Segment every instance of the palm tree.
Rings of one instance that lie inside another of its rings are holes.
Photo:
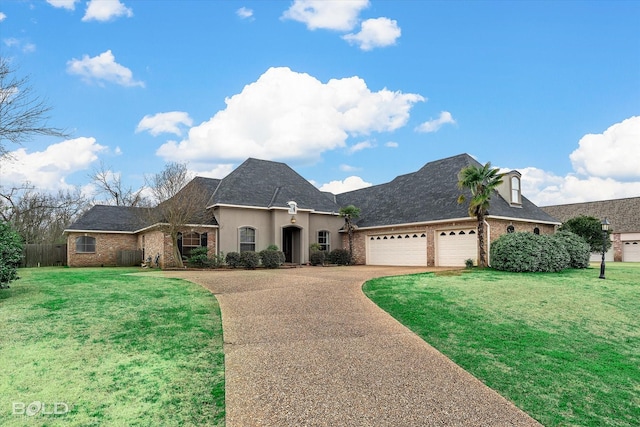
[[[345,221],[345,227],[348,233],[349,243],[349,262],[353,264],[353,232],[356,227],[352,222],[359,217],[361,212],[359,208],[358,208],[353,205],[349,205],[345,207],[339,209],[339,214]]]
[[[479,258],[478,265],[482,268],[487,266],[485,243],[484,223],[486,215],[489,213],[490,201],[491,197],[498,186],[503,183],[502,179],[504,174],[499,173],[499,168],[492,168],[489,161],[483,166],[469,165],[461,170],[458,175],[458,187],[461,189],[468,189],[471,193],[471,198],[469,201],[469,215],[477,218],[478,224],[478,234]],[[461,194],[458,198],[458,203],[464,203],[466,199],[465,195]]]

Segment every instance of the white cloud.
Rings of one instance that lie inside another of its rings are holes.
[[[94,82],[101,85],[105,82],[114,83],[123,86],[130,87],[137,86],[144,87],[144,82],[134,80],[132,71],[116,62],[111,50],[108,50],[95,57],[90,57],[87,55],[83,55],[82,59],[73,59],[67,62],[67,73],[81,76],[83,80],[89,83]]]
[[[282,18],[294,20],[304,23],[309,30],[322,29],[326,29],[340,31],[349,31],[354,28],[358,21],[358,16],[362,10],[369,6],[369,0],[332,1],[320,0],[294,0],[290,8],[283,13]]]
[[[328,183],[322,185],[319,189],[322,191],[326,191],[330,192],[334,194],[338,194],[372,186],[372,183],[364,181],[361,177],[355,176],[351,176],[341,181],[332,181]]]
[[[133,11],[118,0],[90,0],[87,4],[85,14],[82,19],[82,21],[89,21],[94,20],[104,22],[123,16],[128,17],[133,17]]]
[[[538,205],[542,206],[573,203],[631,197],[638,197],[640,193],[640,169],[637,165],[637,161],[640,157],[640,117],[633,117],[611,126],[601,134],[589,134],[580,139],[578,148],[569,156],[575,171],[562,177],[537,168],[527,167],[519,170],[522,175],[522,194]]]
[[[446,111],[442,111],[437,119],[432,119],[421,124],[416,128],[416,132],[430,133],[438,131],[444,124],[455,124],[456,122],[450,113]]]
[[[6,19],[7,15],[2,12],[0,12],[0,22],[2,22]]]
[[[401,30],[396,21],[385,17],[373,19],[368,19],[362,22],[360,32],[347,34],[342,37],[350,43],[359,46],[360,50],[368,51],[380,47],[393,46],[401,35]]]
[[[0,182],[7,184],[20,184],[29,182],[37,188],[54,190],[72,187],[65,182],[65,177],[70,174],[85,169],[98,158],[97,154],[107,149],[107,147],[97,144],[95,138],[84,137],[68,140],[48,146],[44,151],[29,153],[24,147],[10,153],[10,160],[2,162],[0,169]]]
[[[635,116],[613,125],[601,134],[587,134],[579,142],[579,148],[569,155],[573,166],[576,173],[605,178],[610,177],[624,180],[629,179],[640,180],[640,116]]]
[[[388,141],[390,142],[385,143],[385,146],[391,148],[395,148],[399,147],[399,145],[398,143],[393,141]]]
[[[123,154],[122,150],[118,145],[114,150],[114,154],[119,156]]]
[[[80,0],[45,0],[52,6],[58,8],[62,8],[70,10],[74,10],[75,8],[75,3],[79,1]]]
[[[237,16],[238,16],[243,19],[248,19],[253,17],[253,10],[245,7],[240,7],[236,12]]]
[[[233,171],[236,165],[232,163],[226,164],[218,164],[213,167],[207,167],[207,165],[190,165],[190,169],[193,173],[195,175],[203,177],[214,178],[222,179],[223,178]]]
[[[179,125],[192,126],[193,122],[187,112],[172,111],[174,112],[159,113],[152,115],[145,115],[136,128],[136,133],[148,130],[151,135],[156,136],[162,133],[170,133],[181,136],[182,132]]]
[[[352,172],[362,169],[357,167],[356,167],[345,164],[341,164],[339,167],[340,170],[344,172]]]
[[[21,49],[20,50],[25,53],[31,53],[36,51],[36,45],[32,43],[23,41],[19,39],[11,37],[12,38],[7,38],[3,39],[3,43],[8,47]]]
[[[365,149],[370,148],[374,148],[375,146],[369,141],[363,141],[350,146],[348,150],[349,154],[352,154]]]
[[[393,92],[385,88],[377,92],[370,91],[363,79],[356,77],[329,80],[326,84],[307,74],[294,72],[288,68],[270,68],[255,82],[245,86],[242,92],[226,99],[226,109],[217,112],[210,120],[190,129],[188,138],[180,142],[169,141],[158,149],[157,154],[173,161],[193,161],[244,160],[248,156],[266,159],[292,159],[317,160],[324,151],[346,147],[346,141],[350,136],[365,135],[375,132],[393,131],[405,125],[409,118],[409,112],[414,103],[424,101],[423,97],[417,94]]]

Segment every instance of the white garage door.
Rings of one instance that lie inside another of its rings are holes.
[[[427,266],[427,241],[426,234],[422,233],[404,233],[400,234],[370,235],[367,239],[367,265],[373,265],[421,266]]]
[[[437,248],[437,266],[465,266],[466,259],[472,259],[477,265],[477,234],[475,229],[467,229],[448,230],[438,231]]]
[[[623,262],[640,262],[640,241],[624,241],[623,244]]]

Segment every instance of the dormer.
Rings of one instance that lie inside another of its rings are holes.
[[[521,175],[517,170],[513,170],[505,173],[503,177],[503,182],[497,189],[500,195],[513,207],[522,207],[521,182]]]

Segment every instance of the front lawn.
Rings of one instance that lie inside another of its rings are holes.
[[[454,274],[425,274],[377,279],[366,283],[363,289],[374,302],[454,361],[546,426],[638,426],[640,418],[640,264],[608,263],[605,281],[600,279],[597,266],[582,270],[569,270],[558,273],[506,273],[489,269],[465,271]]]
[[[110,268],[82,269],[42,268],[19,270],[21,279],[13,283],[11,289],[0,291],[0,353],[2,360],[0,371],[0,426],[33,426],[191,426],[224,424],[224,364],[220,311],[215,297],[200,286],[176,279],[164,278],[159,271],[136,276],[140,269]]]

